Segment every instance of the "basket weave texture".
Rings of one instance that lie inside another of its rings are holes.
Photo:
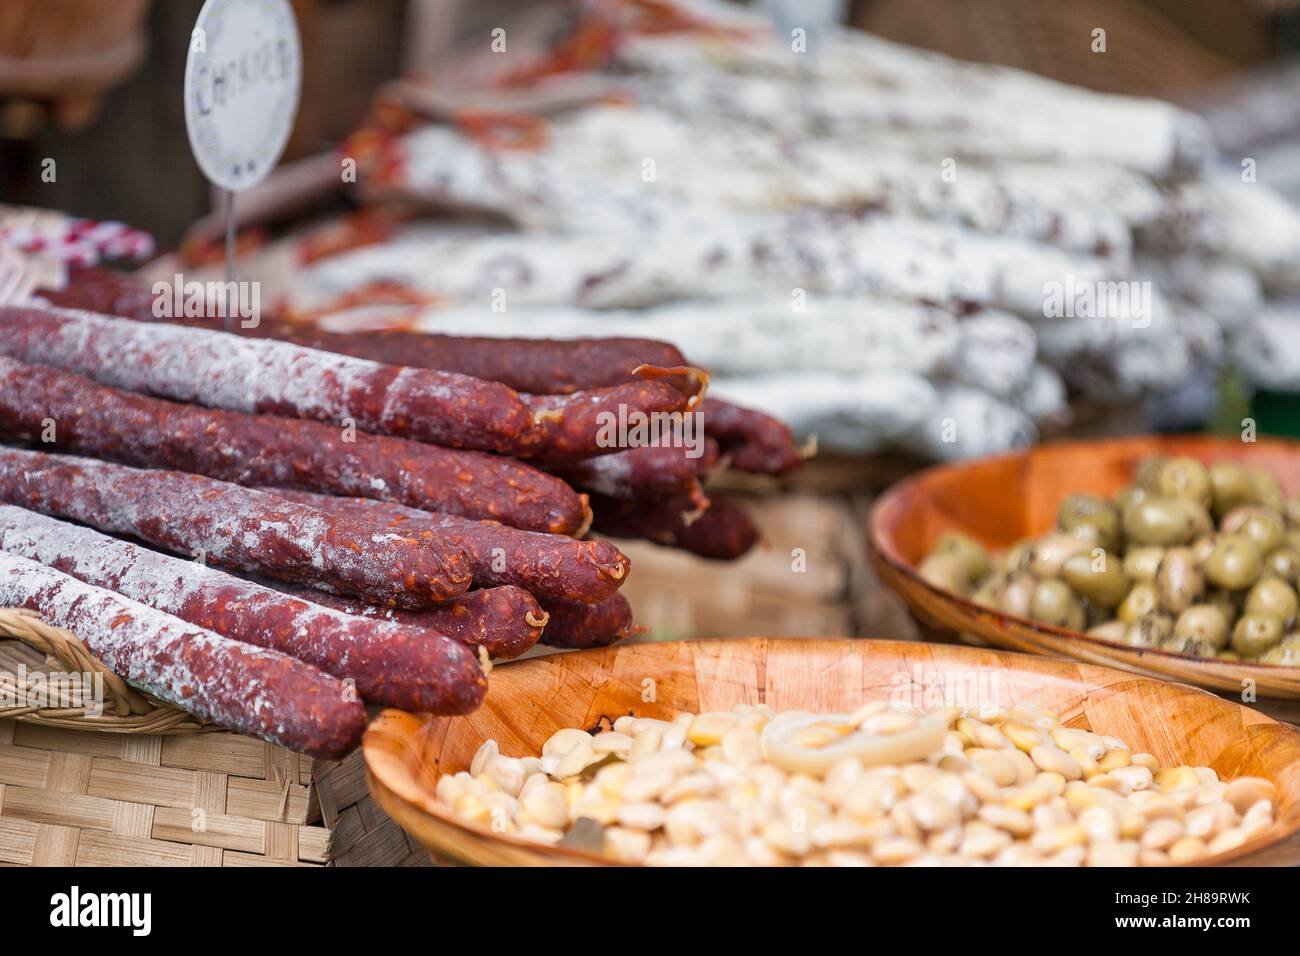
[[[5,704],[32,699],[17,694],[20,676],[29,689],[56,672],[102,674],[103,714],[88,716],[80,706],[0,706],[0,742],[0,865],[151,866],[312,866],[419,865],[428,859],[369,798],[360,750],[339,761],[315,760],[260,740],[214,728],[184,712],[134,691],[104,668],[72,633],[49,625],[27,611],[0,608],[0,658],[0,688]],[[55,699],[53,705],[79,702]]]

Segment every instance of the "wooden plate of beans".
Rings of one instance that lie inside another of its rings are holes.
[[[878,499],[870,515],[868,533],[872,562],[882,580],[900,595],[923,627],[979,644],[1065,657],[1189,683],[1255,701],[1292,720],[1300,693],[1300,623],[1291,607],[1278,609],[1277,599],[1294,601],[1300,578],[1300,444],[1266,438],[1251,442],[1202,436],[1170,436],[1049,444],[1011,454],[926,470],[897,483]],[[936,553],[973,543],[994,561],[993,575],[954,580],[955,562]],[[1246,533],[1260,529],[1262,545],[1254,546]]]
[[[371,725],[363,744],[370,790],[381,806],[439,860],[486,865],[857,865],[983,863],[1002,865],[1144,865],[1297,862],[1300,853],[1300,732],[1257,711],[1203,691],[1083,663],[971,647],[871,640],[752,638],[634,644],[507,663],[494,669],[485,705],[466,717],[440,717],[385,710]]]

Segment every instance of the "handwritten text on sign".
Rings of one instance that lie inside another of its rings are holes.
[[[262,180],[279,160],[292,129],[301,89],[301,49],[296,23],[287,0],[207,0],[195,25],[187,61],[184,90],[186,122],[193,151],[201,169],[212,183],[231,191],[243,190]]]

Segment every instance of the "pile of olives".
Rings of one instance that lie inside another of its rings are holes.
[[[993,556],[975,540],[955,532],[944,535],[918,568],[926,581],[1003,612],[1138,647],[1157,648],[1190,656],[1300,667],[1300,630],[1296,630],[1300,598],[1300,497],[1287,498],[1273,475],[1228,461],[1207,465],[1188,457],[1146,459],[1139,465],[1134,483],[1112,500],[1089,494],[1072,494],[1059,505],[1056,529]]]

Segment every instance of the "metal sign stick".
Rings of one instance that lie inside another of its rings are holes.
[[[227,331],[234,331],[234,323],[236,318],[237,300],[235,266],[236,231],[234,210],[235,206],[235,195],[232,190],[223,189],[225,230],[225,253],[226,305],[224,319],[224,326]]]

